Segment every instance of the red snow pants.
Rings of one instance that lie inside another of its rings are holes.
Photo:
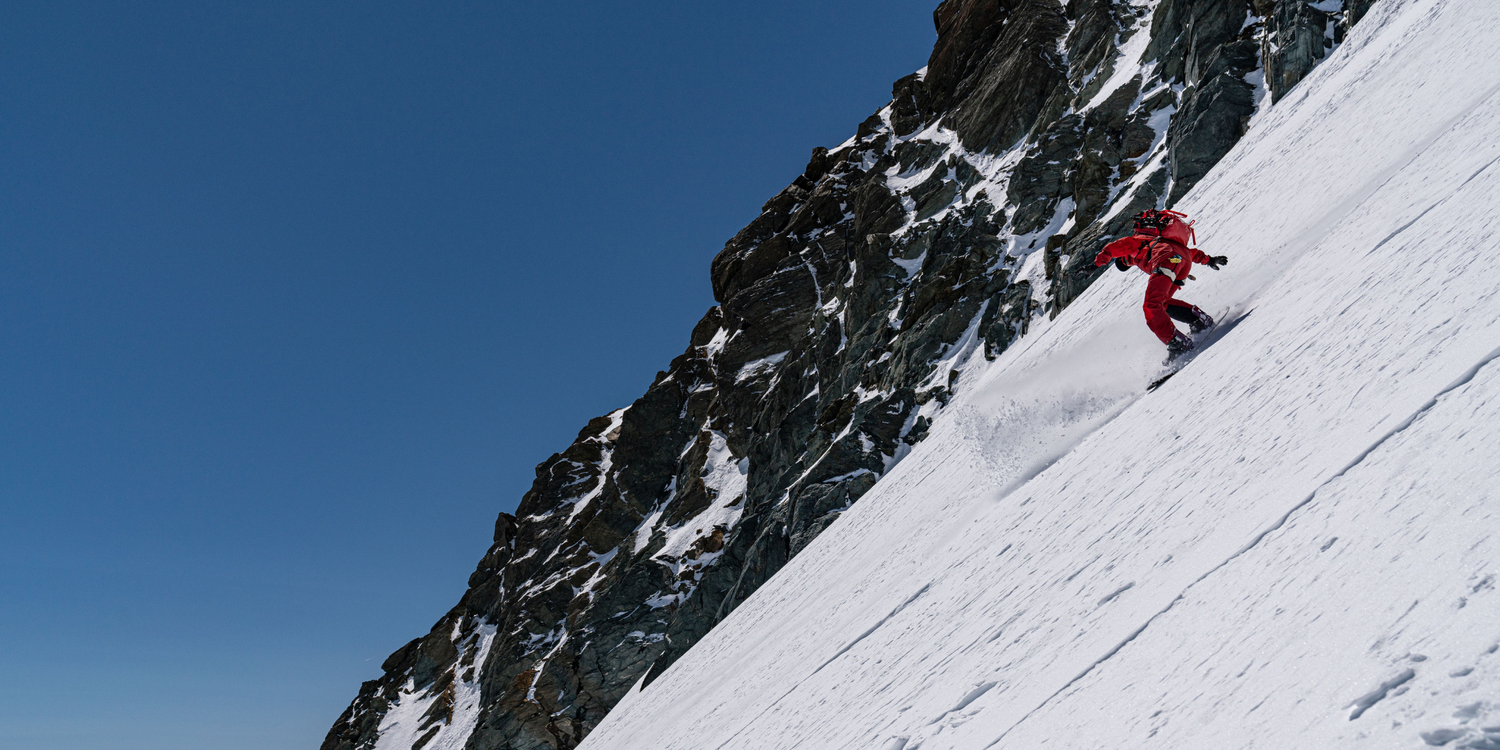
[[[1160,273],[1152,273],[1147,285],[1143,308],[1148,327],[1164,344],[1170,342],[1177,333],[1173,318],[1192,320],[1193,305],[1173,298],[1177,288],[1170,277]],[[1173,307],[1183,309],[1175,316],[1171,314]]]

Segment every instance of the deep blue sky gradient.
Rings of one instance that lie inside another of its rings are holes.
[[[311,749],[385,655],[425,630],[456,601],[489,541],[496,512],[514,508],[540,461],[566,446],[589,418],[630,403],[686,344],[691,326],[712,303],[707,271],[713,253],[802,169],[813,145],[835,146],[889,99],[890,82],[924,65],[933,40],[930,0],[715,3],[330,3],[13,3],[0,27],[0,746],[12,750]]]

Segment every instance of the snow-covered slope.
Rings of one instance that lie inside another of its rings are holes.
[[[1141,275],[1110,273],[1052,321],[991,362],[975,356],[960,366],[959,393],[920,443],[854,507],[644,691],[632,691],[585,741],[584,748],[1223,748],[1500,747],[1500,295],[1500,5],[1489,0],[1381,0],[1332,57],[1272,109],[1179,207],[1197,219],[1202,248],[1232,258],[1223,272],[1199,269],[1182,296],[1224,317],[1220,339],[1156,393],[1143,394],[1161,350],[1140,319]]]

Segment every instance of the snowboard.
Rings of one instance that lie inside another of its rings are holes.
[[[1146,388],[1147,393],[1154,392],[1188,365],[1202,352],[1219,340],[1248,316],[1251,311],[1247,311],[1229,319],[1230,311],[1225,311],[1214,325],[1192,336],[1195,343],[1194,349],[1165,364],[1166,372],[1155,379]]]
[[[1148,393],[1153,392],[1181,370],[1181,366],[1180,361],[1173,363],[1173,369],[1152,382],[1147,388]]]

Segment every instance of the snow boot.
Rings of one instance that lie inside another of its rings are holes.
[[[1212,327],[1215,322],[1213,318],[1196,306],[1185,304],[1174,300],[1168,304],[1167,313],[1171,318],[1188,324],[1192,334],[1198,334]]]
[[[1178,331],[1167,345],[1168,353],[1167,363],[1170,363],[1194,349],[1195,345],[1192,339]]]
[[[1194,305],[1191,310],[1196,320],[1189,321],[1190,330],[1193,334],[1197,334],[1209,329],[1213,326],[1215,322],[1213,318]]]
[[[1214,319],[1194,305],[1193,312],[1193,317],[1198,320],[1188,321],[1188,329],[1193,330],[1193,333],[1202,333],[1214,327]]]

